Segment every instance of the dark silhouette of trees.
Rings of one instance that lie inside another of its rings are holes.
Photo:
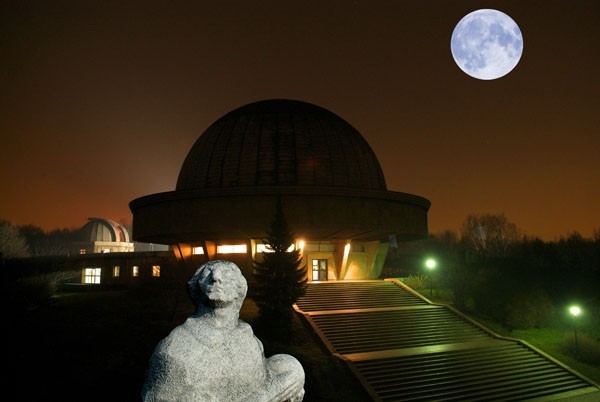
[[[0,220],[0,259],[20,258],[29,257],[29,252],[26,241],[17,226],[5,220]]]
[[[464,222],[460,240],[450,232],[434,235],[422,244],[424,256],[435,255],[439,263],[439,274],[443,276],[446,287],[452,290],[454,304],[459,308],[472,309],[511,328],[543,327],[549,323],[554,315],[567,304],[576,301],[600,312],[600,231],[595,232],[593,238],[587,239],[576,233],[552,242],[547,242],[537,238],[530,238],[520,235],[521,231],[503,215],[488,215],[469,215]]]
[[[268,236],[265,242],[269,251],[262,254],[262,261],[254,260],[254,274],[256,281],[256,289],[254,299],[260,311],[260,315],[264,318],[285,322],[289,320],[293,311],[292,305],[305,293],[307,280],[306,273],[306,267],[301,267],[301,262],[300,250],[292,249],[294,245],[294,236],[284,216],[280,198],[277,202],[275,214],[267,234]]]
[[[25,225],[18,228],[26,240],[31,256],[35,257],[44,256],[65,256],[69,254],[72,244],[78,240],[79,229],[55,229],[47,233],[42,229],[33,225]]]

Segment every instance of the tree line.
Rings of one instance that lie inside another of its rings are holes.
[[[0,256],[6,259],[49,256],[65,256],[69,254],[69,246],[78,239],[80,229],[56,229],[49,231],[45,231],[40,227],[33,225],[24,225],[18,226],[6,220],[0,219]]]
[[[502,214],[473,215],[466,218],[459,233],[448,231],[434,235],[409,247],[414,247],[412,254],[420,256],[412,262],[412,271],[424,273],[416,264],[426,256],[433,256],[438,260],[439,268],[435,275],[438,285],[451,290],[453,302],[459,309],[474,310],[512,328],[542,327],[548,325],[558,307],[573,303],[581,303],[593,310],[600,310],[600,230],[596,230],[592,238],[584,238],[578,232],[554,241],[544,241],[538,238],[525,236],[519,228]],[[398,251],[392,251],[387,265],[402,264]]]

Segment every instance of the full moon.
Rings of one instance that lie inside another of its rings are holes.
[[[480,9],[468,14],[459,21],[452,34],[451,41],[451,51],[456,64],[467,74],[475,78],[483,80],[491,80],[499,78],[507,74],[515,68],[521,58],[523,47],[523,40],[521,32],[514,20],[502,12],[491,9]]]

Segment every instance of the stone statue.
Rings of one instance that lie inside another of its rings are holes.
[[[261,341],[255,337],[250,325],[239,319],[239,312],[247,291],[247,284],[239,269],[234,263],[226,261],[210,261],[199,268],[188,284],[188,291],[197,311],[158,344],[150,360],[147,376],[142,392],[143,401],[248,401],[265,402],[288,401],[293,402],[302,401],[304,394],[304,372],[300,363],[292,356],[280,354],[266,359]]]

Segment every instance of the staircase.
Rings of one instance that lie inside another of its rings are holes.
[[[521,341],[502,338],[450,308],[432,304],[396,280],[379,281],[350,281],[310,283],[305,296],[294,306],[307,320],[333,355],[345,361],[375,401],[553,401],[560,400],[577,402],[600,401],[600,390],[598,386],[546,355]]]

